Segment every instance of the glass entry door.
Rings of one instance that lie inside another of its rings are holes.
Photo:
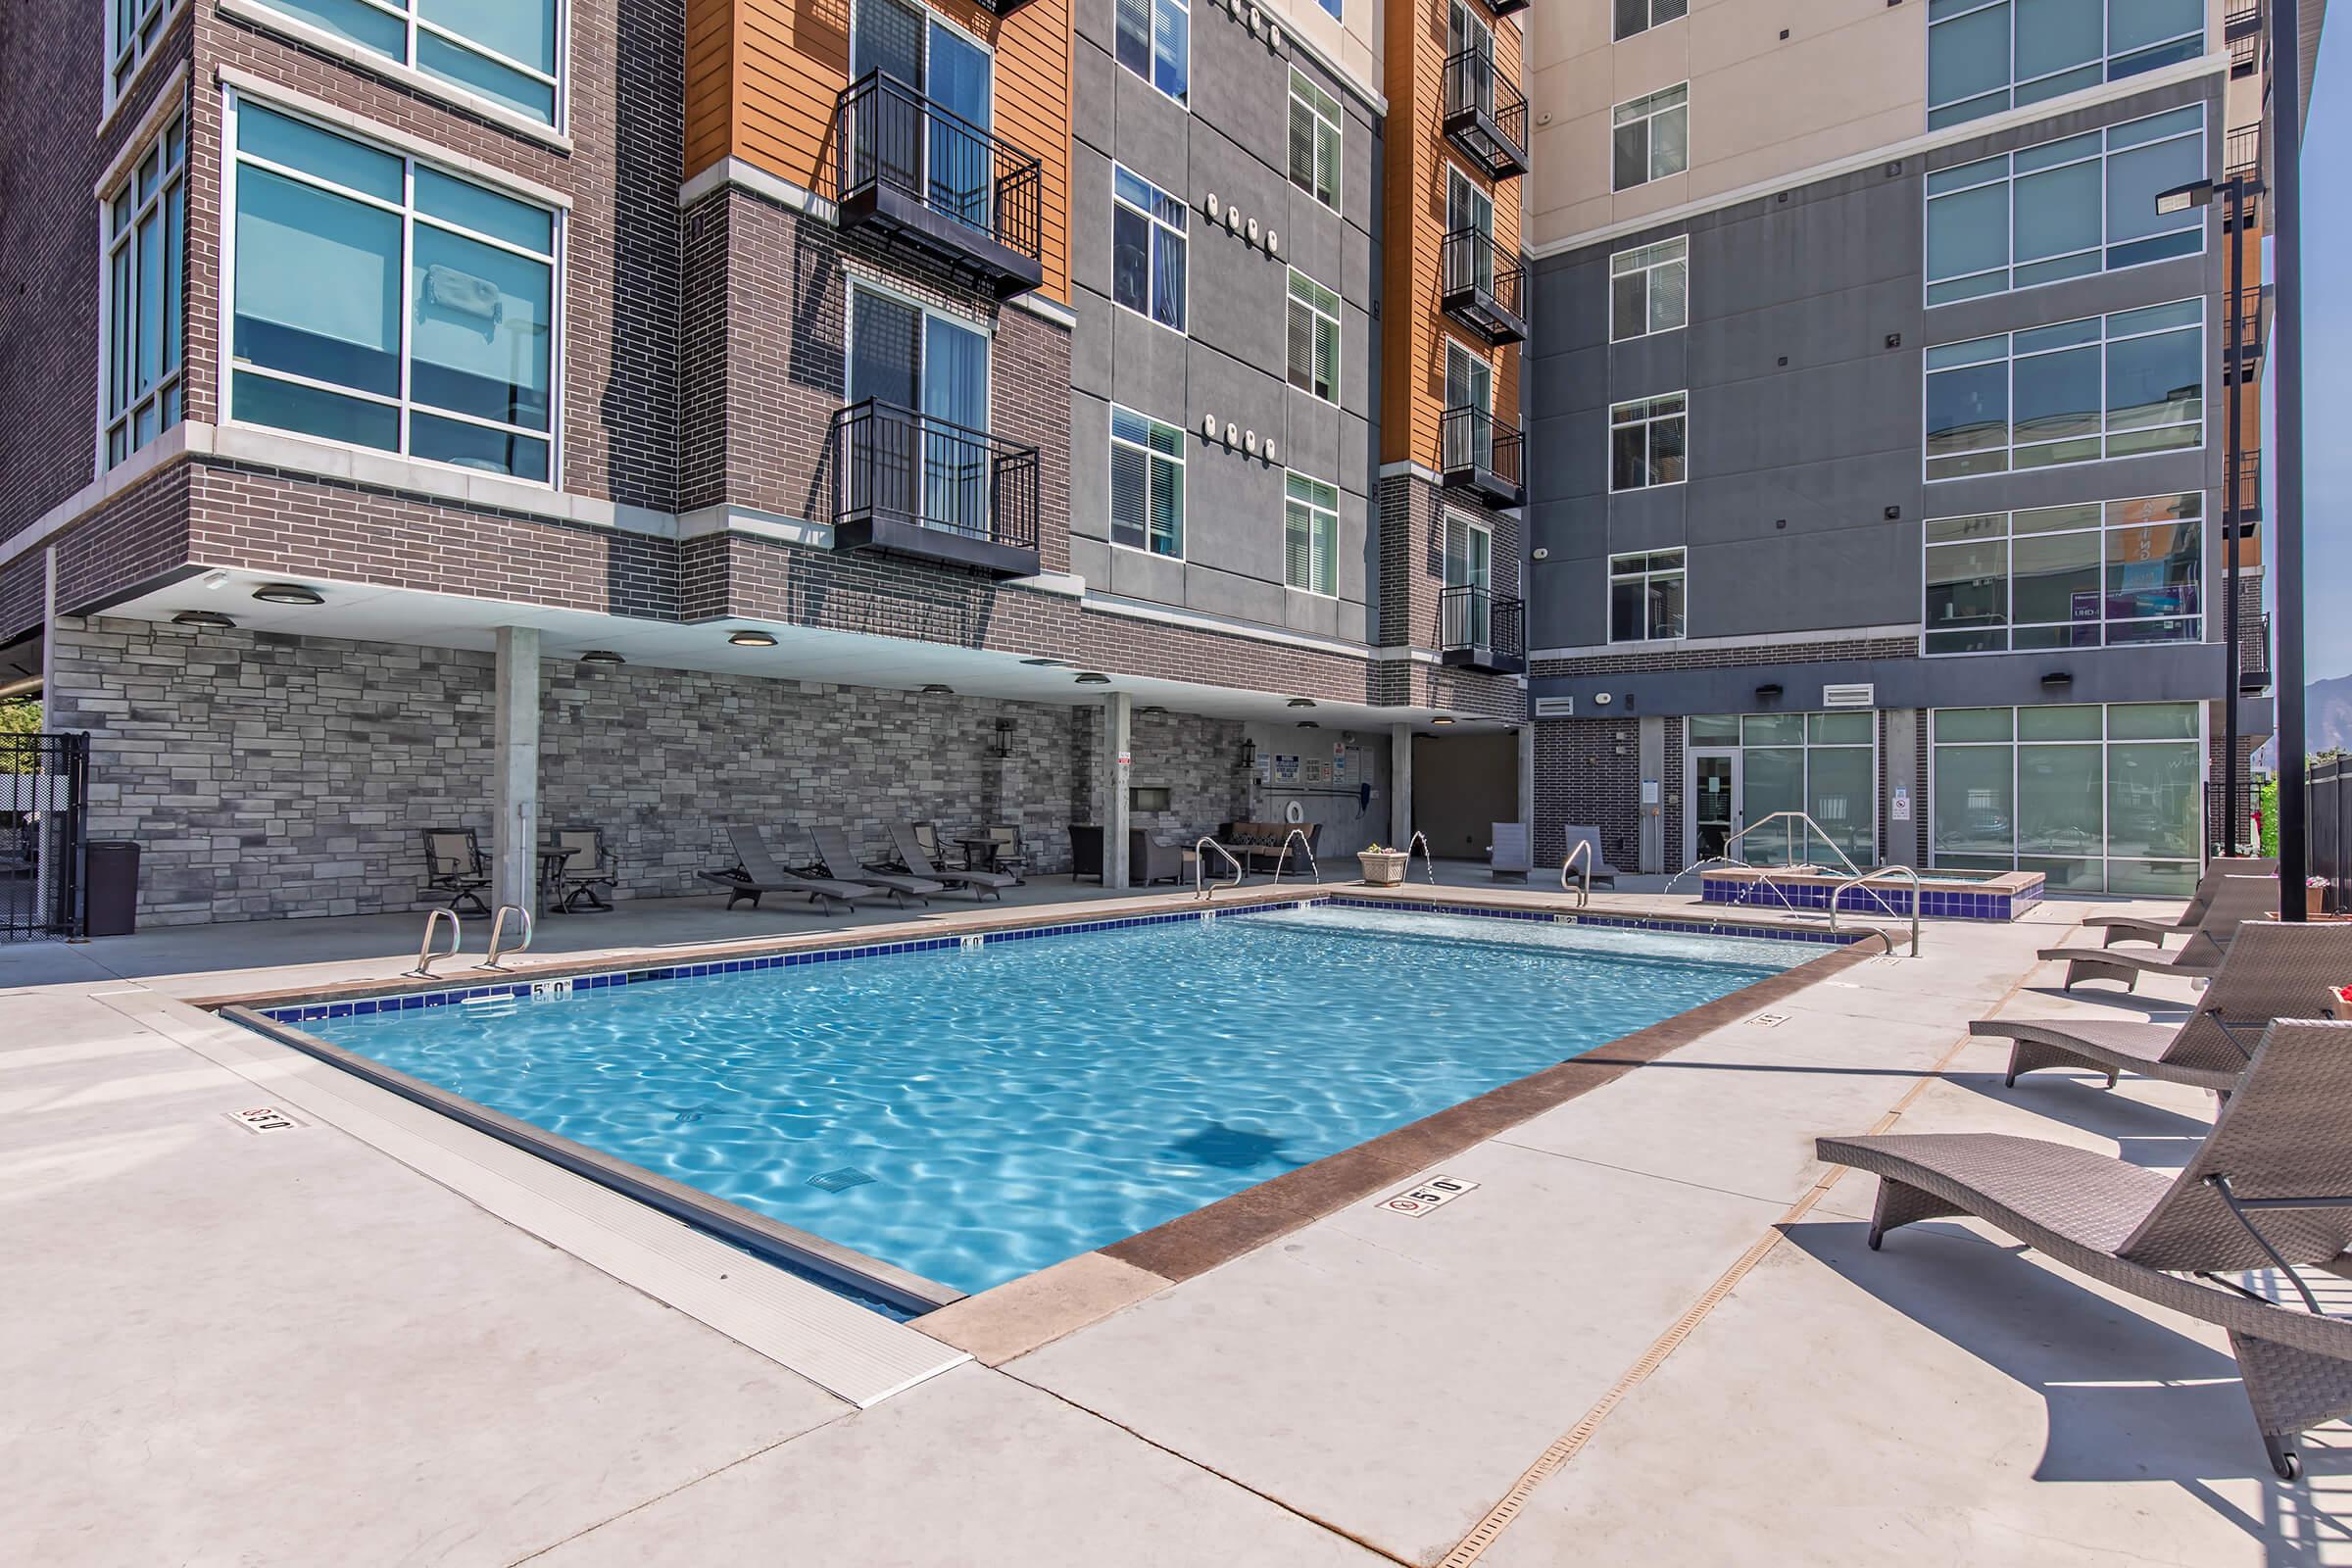
[[[1492,537],[1490,531],[1455,516],[1446,518],[1445,558],[1445,586],[1476,590],[1466,595],[1458,619],[1448,629],[1472,646],[1485,647],[1491,643],[1491,610]]]
[[[1687,840],[1691,863],[1723,856],[1733,834],[1744,825],[1741,755],[1738,750],[1696,751],[1690,754],[1690,776],[1687,797]]]

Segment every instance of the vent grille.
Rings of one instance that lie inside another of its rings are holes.
[[[1875,706],[1875,685],[1871,683],[1849,683],[1845,684],[1826,684],[1823,689],[1822,705],[1826,709],[1852,708],[1871,708]]]
[[[1573,697],[1540,697],[1533,702],[1535,717],[1574,717],[1575,702]]]

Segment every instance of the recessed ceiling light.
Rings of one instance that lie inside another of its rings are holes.
[[[1154,716],[1163,715],[1166,711],[1165,708],[1157,705],[1147,705],[1136,710],[1137,716]]]
[[[173,616],[173,622],[180,625],[220,629],[234,629],[236,622],[229,616],[220,612],[206,611],[183,611]]]
[[[1436,715],[1431,721],[1434,726],[1451,726],[1455,721],[1452,717],[1446,715]]]
[[[1071,661],[1054,657],[1037,657],[1025,659],[1021,662],[1023,664],[1035,667],[1071,667]]]
[[[1297,727],[1303,729],[1317,729],[1320,727],[1318,721],[1307,720],[1298,722]]]
[[[588,650],[579,654],[577,662],[584,663],[618,665],[625,663],[625,659],[618,653],[607,650]]]
[[[1096,685],[1109,684],[1111,677],[1103,672],[1081,672],[1075,679],[1077,684]]]
[[[769,632],[754,629],[742,629],[730,634],[728,640],[733,646],[755,648],[771,648],[776,646],[776,638]]]
[[[921,688],[921,695],[940,696],[955,696],[955,691],[951,686],[937,682],[927,684]]]
[[[1295,697],[1290,699],[1287,706],[1292,709],[1312,709],[1316,707],[1316,703],[1312,700],[1301,697]]]
[[[294,606],[317,606],[323,603],[323,598],[318,591],[302,585],[278,583],[266,585],[254,591],[252,596],[255,600],[274,604]]]

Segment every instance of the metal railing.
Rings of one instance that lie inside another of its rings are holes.
[[[881,186],[978,231],[1033,262],[1042,258],[1042,171],[1038,158],[941,106],[878,69],[839,93],[826,165],[831,199],[847,203]]]
[[[1035,549],[1039,530],[1039,449],[870,398],[838,411],[831,423],[834,520],[888,515],[982,540]]]
[[[1590,839],[1579,839],[1570,849],[1563,861],[1560,876],[1562,891],[1576,891],[1578,908],[1589,906],[1593,842]],[[1569,880],[1569,869],[1577,863],[1581,855],[1585,868],[1579,881],[1572,890]]]
[[[531,944],[535,929],[529,910],[520,905],[501,905],[495,912],[485,959],[476,968],[502,971],[506,966],[499,960],[508,954],[527,951]],[[505,936],[509,913],[518,916],[521,924],[521,940],[511,947],[507,947]]]
[[[1281,881],[1292,843],[1296,841],[1308,862],[1313,882],[1319,886],[1319,870],[1304,829],[1294,826],[1286,836],[1279,854],[1273,875],[1273,885],[1278,887]]]
[[[2241,523],[2261,520],[2263,514],[2262,485],[2262,453],[2258,450],[2241,450],[2230,454],[2230,481],[2234,489],[2237,520]]]
[[[1486,472],[1513,487],[1523,485],[1521,431],[1479,408],[1459,405],[1443,411],[1440,429],[1440,472],[1448,477]]]
[[[1497,312],[1510,318],[1514,326],[1525,323],[1525,271],[1514,257],[1501,251],[1489,232],[1474,227],[1451,230],[1443,237],[1441,253],[1442,307],[1459,315],[1455,301],[1462,299],[1479,318],[1470,323],[1483,334],[1495,329],[1491,318]]]
[[[2224,172],[2225,178],[2241,175],[2259,176],[2261,165],[2261,125],[2257,124],[2226,131]]]
[[[1899,864],[1878,868],[1838,883],[1830,896],[1829,910],[1831,930],[1837,931],[1839,906],[1846,890],[1865,887],[1873,881],[1900,874],[1909,878],[1912,890],[1910,920],[1910,956],[1917,957],[1920,952],[1922,880],[1914,867]],[[1882,897],[1878,901],[1881,911],[1891,916],[1896,913]]]
[[[77,939],[86,935],[86,813],[89,736],[79,732],[0,735],[0,941],[49,937]]]
[[[433,963],[456,956],[462,944],[462,920],[451,907],[439,907],[428,911],[416,965],[405,974],[420,978],[429,978]],[[433,952],[433,938],[436,927],[443,918],[449,922],[451,933],[448,948],[438,953]]]
[[[1795,851],[1801,845],[1809,854],[1812,838],[1817,837],[1829,849],[1848,875],[1861,876],[1862,871],[1818,822],[1802,810],[1784,810],[1769,815],[1735,832],[1726,842],[1722,858],[1740,864],[1750,864],[1754,862],[1736,858],[1733,852],[1749,835],[1778,822],[1783,825],[1785,845],[1784,866],[1796,866]],[[1800,838],[1796,829],[1801,822],[1806,834]]]
[[[2264,0],[2229,0],[2224,9],[2225,37],[2232,39],[2261,30],[2264,18]]]
[[[2311,763],[2306,776],[2308,874],[2328,881],[2328,910],[2340,913],[2352,909],[2352,758],[2338,757]]]
[[[2265,290],[2260,287],[2240,289],[2235,296],[2233,307],[2228,311],[2228,318],[2234,323],[2234,332],[2230,334],[2239,355],[2258,359],[2263,354],[2268,327],[2263,307]]]
[[[2269,691],[2273,683],[2271,656],[2272,616],[2269,611],[2250,615],[2241,611],[2237,687],[2241,695],[2260,695]]]
[[[1519,658],[1524,656],[1524,604],[1519,598],[1497,594],[1487,588],[1456,585],[1440,590],[1439,650],[1483,649]]]
[[[1473,47],[1448,56],[1442,69],[1442,96],[1445,132],[1494,177],[1505,177],[1525,171],[1528,142],[1528,103],[1524,94],[1499,70],[1490,49]]]
[[[1213,850],[1233,868],[1233,881],[1226,887],[1239,888],[1246,875],[1245,867],[1230,851],[1210,837],[1204,836],[1198,840],[1194,848],[1196,874],[1196,898],[1204,901],[1212,899],[1217,883],[1203,881],[1204,858],[1201,853],[1204,849]]]

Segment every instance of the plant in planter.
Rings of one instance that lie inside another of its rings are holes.
[[[1358,853],[1363,882],[1371,886],[1392,887],[1402,885],[1408,854],[1405,850],[1390,849],[1374,843]]]
[[[2318,876],[2307,876],[2305,885],[2307,897],[2307,913],[2315,915],[2325,912],[2330,883],[2328,878]]]

